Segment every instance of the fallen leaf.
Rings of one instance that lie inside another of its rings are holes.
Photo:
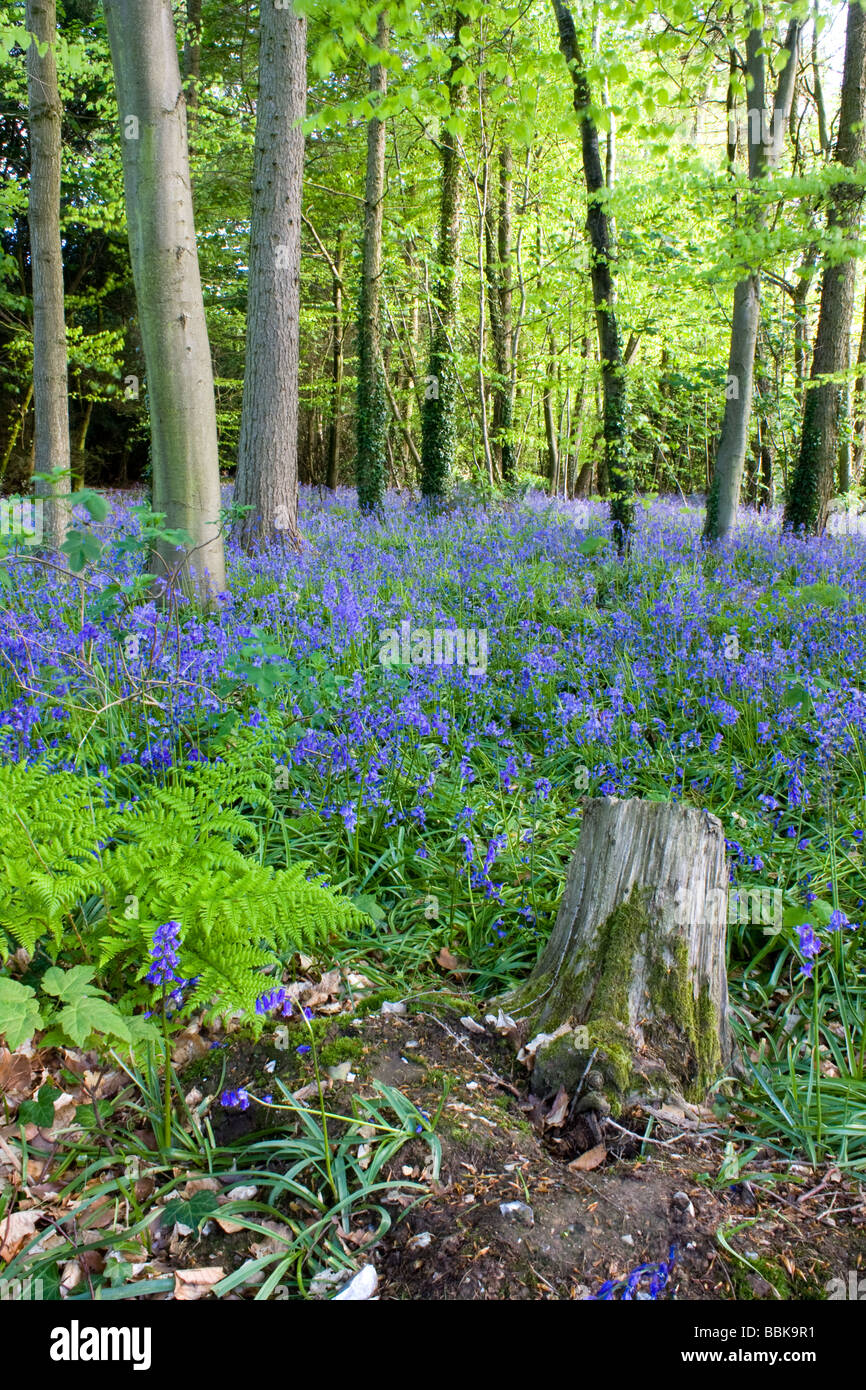
[[[9,1262],[35,1233],[39,1218],[45,1214],[39,1208],[11,1213],[0,1219],[0,1261]]]
[[[175,1067],[182,1067],[200,1059],[208,1053],[210,1047],[199,1034],[186,1029],[174,1039],[172,1050],[172,1062]]]
[[[124,1075],[118,1071],[101,1072],[93,1070],[85,1070],[83,1078],[83,1083],[92,1099],[110,1099],[119,1092],[124,1083]]]
[[[440,968],[461,977],[462,971],[462,967],[461,963],[452,953],[448,948],[443,946],[440,950],[435,959]]]
[[[175,1271],[175,1278],[174,1299],[178,1301],[193,1301],[202,1298],[224,1277],[224,1271],[222,1267],[207,1267],[198,1269],[184,1270]]]
[[[598,1145],[582,1154],[567,1165],[571,1171],[580,1172],[590,1171],[600,1166],[607,1156],[607,1151],[604,1145]]]
[[[563,1124],[567,1116],[569,1105],[569,1097],[565,1088],[561,1087],[555,1098],[550,1110],[544,1118],[543,1122],[545,1129],[560,1128]]]
[[[534,1059],[536,1051],[545,1044],[557,1038],[575,1031],[569,1023],[564,1023],[551,1033],[539,1033],[523,1046],[518,1054],[518,1060],[522,1062]]]
[[[33,1090],[33,1075],[30,1061],[18,1053],[14,1054],[5,1049],[0,1049],[0,1094],[13,1106],[30,1097]]]
[[[181,1191],[181,1195],[186,1198],[197,1192],[204,1191],[209,1192],[220,1193],[224,1190],[217,1179],[210,1177],[195,1177],[188,1180]]]
[[[272,1233],[261,1240],[254,1242],[250,1245],[251,1252],[255,1259],[259,1259],[272,1255],[284,1253],[287,1247],[293,1243],[293,1236],[288,1227],[279,1224],[268,1220],[262,1220],[259,1225]]]
[[[463,1027],[468,1031],[475,1034],[486,1034],[486,1030],[482,1024],[480,1024],[470,1016],[463,1016],[460,1020]]]

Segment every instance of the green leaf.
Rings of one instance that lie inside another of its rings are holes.
[[[20,1047],[40,1028],[44,1026],[34,990],[30,987],[4,977],[0,977],[0,1034],[5,1035],[8,1048],[13,1052]]]
[[[809,693],[802,683],[796,682],[789,686],[782,698],[782,707],[787,708],[795,708],[801,706],[804,714],[809,713],[812,708],[812,701]]]
[[[109,511],[109,504],[103,495],[90,489],[83,489],[71,495],[73,505],[84,506],[93,521],[100,522],[105,520]]]
[[[103,547],[97,538],[88,532],[71,531],[61,547],[62,552],[68,556],[71,571],[76,573],[81,571],[87,564],[96,560],[101,556]]]
[[[117,1009],[106,1001],[92,995],[83,995],[69,1004],[58,1013],[56,1023],[67,1035],[76,1046],[84,1047],[91,1033],[96,1032],[116,1037],[126,1042],[132,1041],[126,1021]]]
[[[94,972],[90,967],[79,965],[66,971],[55,965],[46,971],[41,982],[42,990],[58,998],[64,1003],[74,1003],[86,995],[95,995],[98,991],[91,984]]]
[[[166,1227],[178,1223],[196,1232],[218,1209],[219,1204],[214,1193],[207,1191],[197,1191],[188,1198],[174,1198],[167,1203],[162,1212],[162,1222]]]
[[[356,908],[374,921],[381,924],[385,919],[385,914],[376,899],[372,895],[360,893],[352,896],[351,901]]]
[[[54,1118],[54,1101],[60,1096],[61,1092],[50,1084],[46,1084],[40,1087],[36,1100],[29,1100],[22,1103],[18,1111],[18,1119],[21,1124],[33,1123],[40,1128],[47,1128],[52,1125]]]
[[[584,540],[578,548],[578,552],[591,557],[596,554],[608,544],[607,538],[600,536],[592,536]]]
[[[783,917],[783,926],[787,928],[795,928],[807,924],[817,928],[825,926],[829,923],[833,910],[832,904],[823,899],[817,899],[807,906],[792,906],[785,910]]]

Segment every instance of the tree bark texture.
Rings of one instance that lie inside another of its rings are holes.
[[[36,493],[44,499],[43,540],[49,548],[58,549],[65,539],[69,513],[67,499],[70,489],[70,455],[67,353],[64,305],[64,287],[60,216],[61,182],[61,109],[55,56],[56,24],[56,0],[26,0],[26,26],[48,50],[41,57],[35,43],[29,47],[27,59],[30,150],[29,220],[33,309],[33,370],[35,426],[34,472],[46,474],[61,470],[65,476],[55,483],[37,482]]]
[[[838,439],[843,388],[839,382],[826,379],[844,372],[849,364],[857,260],[851,256],[839,262],[824,266],[818,327],[814,348],[810,384],[806,392],[800,450],[790,490],[785,516],[786,525],[812,532],[824,531],[829,503],[835,492]],[[866,155],[866,13],[858,0],[849,0],[839,128],[835,159],[845,169],[855,169]],[[859,185],[840,182],[833,187],[828,222],[828,233],[853,245],[857,238],[864,190]]]
[[[382,508],[385,490],[387,413],[381,341],[381,289],[383,216],[385,185],[386,125],[374,109],[367,131],[362,277],[359,302],[356,479],[359,506],[363,512]],[[382,62],[370,66],[369,89],[376,109],[387,95],[387,70]],[[387,14],[383,11],[378,17],[376,45],[381,53],[387,48],[389,37]]]
[[[198,261],[191,191],[185,106],[171,0],[104,0],[119,109],[129,241],[145,362],[151,428],[153,508],[165,515],[167,528],[185,530],[192,540],[182,557],[173,544],[161,541],[152,559],[152,568],[160,584],[178,573],[186,586],[208,596],[226,589],[220,514],[221,500],[213,374]]]
[[[242,545],[250,550],[276,542],[297,546],[300,329],[300,278],[302,199],[305,142],[302,123],[306,113],[306,18],[290,6],[278,9],[272,4],[262,4],[260,24],[259,90],[256,119],[244,390],[235,500],[250,509],[241,525]]]
[[[681,804],[607,798],[588,802],[553,933],[529,980],[501,1002],[516,1021],[525,1020],[526,1037],[568,1028],[536,1050],[533,1088],[539,1093],[564,1085],[572,1090],[590,1064],[600,1072],[611,1105],[636,1095],[662,1095],[672,1088],[692,1099],[703,1099],[711,1085],[732,1062],[733,1050],[728,1014],[726,959],[728,880],[724,833],[720,822],[709,814]]]

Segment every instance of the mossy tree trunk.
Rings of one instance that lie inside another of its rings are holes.
[[[629,1096],[664,1096],[670,1089],[699,1101],[733,1060],[728,1016],[726,962],[728,875],[723,828],[715,816],[680,804],[606,798],[588,803],[553,933],[529,980],[501,1002],[517,1021],[524,1020],[528,1038],[569,1025],[571,1029],[536,1050],[533,1088],[540,1094],[563,1086],[576,1091],[591,1064],[600,1074],[607,1103],[620,1108]]]
[[[343,282],[344,258],[344,231],[341,225],[338,234],[337,250],[333,268],[332,297],[333,308],[332,329],[333,340],[332,355],[332,374],[327,453],[326,485],[332,492],[338,487],[341,438],[341,418],[344,363]]]
[[[369,87],[375,110],[368,124],[363,247],[363,265],[359,300],[356,478],[359,508],[367,512],[381,510],[385,491],[387,411],[381,341],[381,296],[383,213],[385,181],[386,125],[376,112],[387,94],[387,70],[381,60],[370,66]],[[389,37],[387,14],[383,11],[378,17],[376,46],[381,54],[386,49]]]
[[[573,85],[573,105],[580,122],[583,165],[587,195],[587,229],[591,250],[591,278],[596,316],[601,366],[605,452],[605,469],[610,492],[610,510],[618,543],[621,549],[626,546],[633,521],[633,499],[634,485],[629,450],[628,405],[627,379],[616,307],[616,280],[614,230],[608,204],[605,170],[601,158],[598,129],[593,116],[593,102],[588,75],[571,10],[562,0],[553,0],[561,51],[569,67]]]
[[[811,383],[806,393],[800,450],[786,508],[785,525],[811,532],[823,531],[835,488],[842,391],[839,378],[849,365],[851,324],[853,315],[856,269],[854,255],[827,264],[823,272],[819,321],[812,362]],[[836,163],[847,169],[857,169],[866,155],[866,14],[858,0],[849,0]],[[827,231],[835,243],[856,249],[863,196],[862,183],[838,182],[832,189]]]
[[[499,155],[499,204],[491,197],[485,214],[485,263],[495,375],[493,390],[493,410],[492,435],[500,476],[504,482],[511,482],[514,474],[514,446],[511,434],[513,428],[512,315],[512,184],[513,156],[509,143],[503,143]]]
[[[445,498],[456,455],[456,411],[458,387],[455,334],[457,324],[460,283],[459,249],[462,205],[462,185],[458,136],[455,129],[465,101],[465,87],[457,76],[465,61],[460,32],[468,22],[459,10],[455,16],[451,68],[448,79],[450,90],[450,119],[441,136],[442,174],[435,319],[422,409],[421,492],[424,498],[434,503]]]

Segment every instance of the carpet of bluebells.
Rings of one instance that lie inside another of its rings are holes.
[[[668,501],[644,503],[630,556],[617,559],[601,503],[554,503],[540,495],[496,507],[468,503],[431,519],[413,501],[392,495],[381,518],[360,518],[352,494],[302,495],[303,549],[245,557],[228,537],[230,592],[206,615],[185,603],[166,617],[137,588],[136,499],[114,494],[108,519],[93,528],[106,549],[78,578],[22,560],[0,598],[0,756],[95,776],[109,797],[142,797],[180,762],[253,756],[272,769],[275,806],[260,852],[271,863],[303,855],[370,914],[347,949],[382,952],[383,971],[411,986],[424,979],[434,953],[448,945],[478,993],[489,996],[526,973],[551,925],[587,794],[685,800],[722,818],[736,886],[781,891],[785,926],[739,920],[730,927],[731,997],[750,1044],[756,1127],[795,1148],[818,1126],[837,1159],[862,1163],[866,1148],[863,1090],[864,834],[866,811],[866,540],[838,537],[806,541],[781,533],[779,517],[746,515],[736,539],[718,553],[702,549],[700,508]],[[381,633],[409,621],[413,629],[487,631],[487,670],[445,664],[383,665]]]

